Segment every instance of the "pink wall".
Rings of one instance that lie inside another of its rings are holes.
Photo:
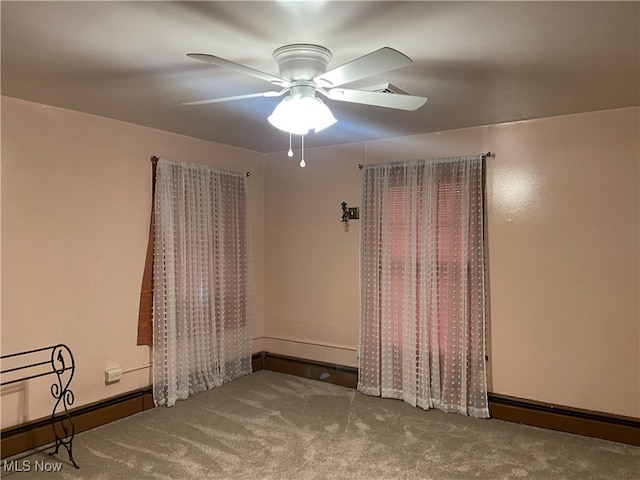
[[[68,343],[76,355],[78,370],[74,385],[78,406],[149,385],[149,349],[135,346],[138,299],[149,217],[151,155],[251,172],[249,186],[252,221],[255,299],[254,351],[262,350],[348,365],[357,365],[359,221],[350,222],[348,232],[340,222],[340,202],[361,207],[361,174],[358,164],[496,151],[497,158],[489,160],[487,174],[490,293],[489,345],[491,391],[545,402],[640,417],[639,245],[639,108],[631,108],[458,130],[396,139],[307,150],[305,170],[283,154],[261,154],[98,117],[2,97],[1,349],[5,353],[57,342]],[[2,390],[2,427],[49,414],[50,400],[47,384],[30,383],[26,388]],[[119,384],[104,386],[103,371],[113,366],[137,370],[126,374]]]
[[[150,385],[149,348],[135,346],[139,295],[149,226],[151,155],[179,161],[207,164],[237,171],[249,171],[249,197],[252,220],[255,302],[254,309],[254,336],[263,336],[264,295],[263,180],[264,156],[257,153],[76,112],[2,97],[2,332],[1,347],[4,354],[45,346],[59,342],[68,344],[76,357],[77,371],[72,387],[78,406]],[[7,387],[2,390],[2,427],[50,414],[49,382],[32,381],[25,386]],[[126,370],[141,368],[125,375],[119,383],[105,386],[103,370],[117,366]]]
[[[265,182],[266,291],[265,346],[268,351],[350,365],[357,365],[358,319],[359,221],[351,221],[347,232],[339,221],[341,201],[361,207],[361,175],[357,164],[431,158],[494,151],[498,156],[488,161],[487,181],[490,294],[489,343],[490,390],[495,393],[592,410],[640,417],[639,244],[639,108],[630,108],[527,121],[310,150],[305,153],[307,168],[301,169],[283,153],[267,155]]]

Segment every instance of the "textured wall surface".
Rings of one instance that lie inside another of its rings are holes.
[[[2,110],[2,353],[11,353],[58,343],[68,344],[75,356],[77,371],[72,386],[78,406],[150,385],[149,348],[136,346],[138,306],[149,224],[151,203],[151,155],[173,160],[205,164],[237,171],[251,171],[248,189],[254,241],[254,336],[261,336],[263,321],[263,158],[261,154],[103,118],[3,97]],[[51,377],[23,384],[16,384],[2,390],[2,427],[48,415],[53,404],[49,391]],[[104,385],[104,370],[117,366],[127,371],[120,383]]]
[[[304,170],[283,154],[269,154],[266,165],[266,251],[266,336],[268,351],[350,365],[357,365],[359,298],[359,221],[351,221],[347,232],[340,222],[340,202],[361,206],[361,174],[357,164],[435,158],[494,151],[497,157],[487,160],[488,263],[490,284],[488,333],[489,387],[493,392],[551,403],[640,417],[639,252],[639,108],[628,108],[451,131],[358,144],[307,150]]]

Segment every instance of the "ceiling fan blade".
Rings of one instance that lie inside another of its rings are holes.
[[[341,85],[357,80],[409,65],[413,62],[408,56],[396,50],[389,47],[384,47],[380,49],[335,68],[318,76],[313,79],[316,84],[320,86],[329,88]]]
[[[187,56],[194,59],[219,66],[228,68],[266,81],[279,86],[287,87],[291,84],[285,80],[267,73],[215,56],[210,54],[190,53]]]
[[[327,96],[332,100],[363,104],[410,111],[416,110],[422,106],[427,101],[426,97],[408,95],[384,93],[380,92],[335,88],[327,91]]]
[[[189,102],[181,103],[181,105],[185,105],[189,106],[198,105],[210,104],[223,102],[237,100],[260,97],[276,97],[280,96],[290,90],[286,88],[279,91],[270,91],[258,93],[248,94],[226,97]]]

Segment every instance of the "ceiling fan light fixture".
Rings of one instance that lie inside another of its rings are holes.
[[[286,132],[301,135],[308,133],[308,128],[306,128],[305,124],[299,121],[297,111],[299,110],[296,105],[295,99],[291,96],[287,96],[280,102],[278,104],[272,113],[268,118],[268,121],[275,127]]]
[[[268,118],[269,122],[278,129],[294,134],[303,135],[307,133],[311,130],[318,132],[332,125],[337,122],[330,110],[319,98],[312,96],[304,96],[300,97],[288,96],[283,99],[276,107],[273,112]]]
[[[328,106],[320,99],[316,97],[306,97],[301,99],[300,103],[302,107],[304,107],[305,114],[308,121],[308,128],[313,129],[316,133],[336,123],[337,119],[333,115]]]
[[[298,104],[298,100],[290,96],[283,99],[276,107],[273,112],[268,118],[268,121],[277,128],[284,131],[299,135],[303,135],[308,133],[309,129],[306,122],[301,121],[301,110]]]

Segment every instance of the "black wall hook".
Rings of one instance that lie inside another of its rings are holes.
[[[359,219],[359,207],[347,207],[347,202],[342,202],[341,204],[342,208],[342,212],[341,221],[346,223],[350,220],[355,220]]]
[[[348,223],[349,215],[347,207],[347,202],[344,202],[344,200],[341,204],[342,208],[342,212],[341,221],[346,223],[347,221]]]

